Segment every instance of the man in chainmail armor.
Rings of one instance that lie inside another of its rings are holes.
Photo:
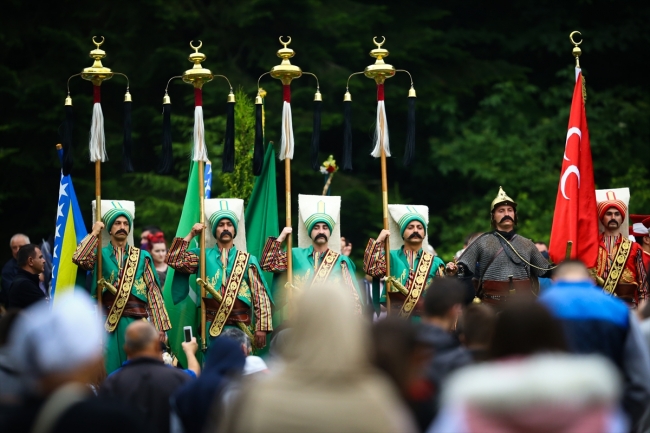
[[[551,266],[538,250],[532,241],[517,234],[516,229],[517,223],[516,202],[508,196],[500,186],[498,195],[491,203],[491,223],[493,230],[482,235],[469,245],[455,263],[451,262],[446,265],[447,275],[456,275],[467,285],[468,293],[474,293],[474,302],[482,301],[488,304],[495,305],[501,304],[513,295],[529,295],[537,292],[537,277],[549,277]]]

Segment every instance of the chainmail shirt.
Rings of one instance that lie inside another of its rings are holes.
[[[545,269],[544,271],[532,268],[520,259],[510,246],[493,231],[480,237],[470,244],[458,260],[460,278],[473,276],[477,278],[481,278],[485,281],[508,281],[510,275],[515,280],[530,279],[531,275],[537,277],[544,276],[550,266],[548,262],[537,249],[532,241],[516,234],[508,241],[524,259],[535,266]]]

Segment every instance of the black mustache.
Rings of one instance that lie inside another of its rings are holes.
[[[229,235],[232,239],[233,236],[232,233],[227,230],[225,230],[221,233],[220,238],[220,239],[224,237],[225,235]]]
[[[513,222],[514,224],[514,219],[511,217],[507,215],[503,217],[500,221],[500,223],[505,222],[503,221],[509,220]]]
[[[119,230],[115,233],[116,235],[122,233],[126,235],[129,233],[126,230],[122,229]]]
[[[408,239],[412,239],[417,238],[423,239],[423,237],[417,232],[415,232],[411,234],[408,238]]]
[[[315,240],[319,240],[317,239],[322,238],[326,240],[327,241],[328,239],[326,235],[322,233],[318,234],[314,239]]]
[[[619,224],[616,220],[610,220],[608,223],[609,226],[611,223],[615,223],[618,228]]]

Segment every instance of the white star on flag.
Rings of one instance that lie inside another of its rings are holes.
[[[59,197],[65,196],[69,196],[68,195],[66,191],[66,188],[68,184],[66,183],[62,183],[60,184]]]
[[[58,258],[57,249],[58,249],[58,245],[55,245],[53,252],[53,258]],[[58,230],[58,227],[57,228]]]
[[[61,224],[59,224],[56,226],[55,233],[55,238],[57,238],[61,236],[59,232],[59,230],[61,226]]]
[[[62,203],[58,205],[57,216],[57,220],[58,218],[58,217],[62,217],[64,216],[62,210],[65,204],[66,203]]]

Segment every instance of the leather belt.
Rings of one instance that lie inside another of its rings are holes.
[[[147,304],[131,294],[130,293],[128,299],[122,314],[122,317],[137,318],[148,318],[149,316],[147,309]],[[116,296],[107,291],[102,294],[102,306],[104,310],[104,314],[107,316],[116,298]]]
[[[533,295],[531,281],[527,279],[524,280],[500,281],[483,281],[482,286],[483,291],[482,298],[485,303],[493,305],[507,301],[510,296],[517,295]]]
[[[237,326],[238,321],[249,326],[251,323],[251,308],[239,299],[236,299],[230,314],[227,319],[224,326]],[[213,321],[221,304],[216,299],[204,297],[203,299],[206,307],[206,321]]]
[[[406,297],[402,293],[396,292],[391,292],[389,293],[391,308],[391,314],[397,315],[401,310],[403,305],[406,301]],[[422,316],[424,310],[423,305],[425,295],[421,295],[412,312],[410,316],[413,317],[418,317]]]
[[[638,302],[637,297],[637,287],[635,284],[627,283],[621,283],[619,282],[616,286],[614,290],[614,294],[629,305],[636,306]]]

